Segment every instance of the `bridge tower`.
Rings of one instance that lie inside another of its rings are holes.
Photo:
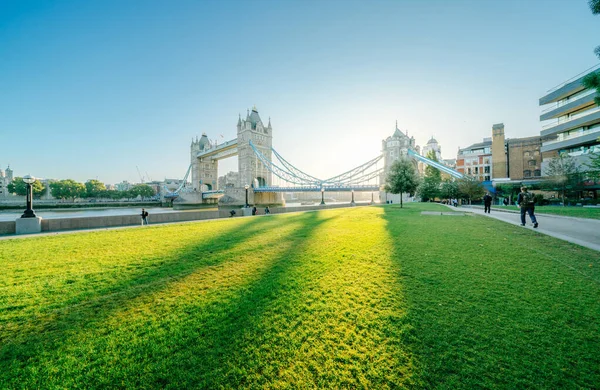
[[[218,169],[218,160],[210,158],[204,159],[199,159],[196,157],[199,153],[207,150],[212,147],[206,133],[203,133],[200,139],[193,140],[190,148],[192,168],[192,187],[196,191],[208,191],[217,189]]]
[[[272,148],[272,128],[270,118],[267,126],[265,127],[255,106],[251,111],[247,112],[246,120],[238,119],[237,128],[238,159],[239,187],[243,188],[246,185],[252,185],[255,178],[258,182],[258,186],[268,186],[272,185],[272,177],[267,167],[263,165],[257,157],[249,144],[250,140],[258,150],[270,161],[272,157],[271,146]]]
[[[382,141],[382,152],[384,155],[384,170],[380,177],[380,183],[385,183],[386,177],[393,163],[400,158],[408,158],[408,150],[410,149],[420,154],[420,147],[416,143],[414,137],[409,137],[407,130],[405,135],[398,128],[397,120],[396,125],[393,135]],[[391,194],[381,190],[380,195],[381,202],[391,201],[395,203],[400,203],[400,194]],[[404,201],[408,201],[408,194],[404,194]],[[416,168],[418,168],[416,161],[412,160]]]

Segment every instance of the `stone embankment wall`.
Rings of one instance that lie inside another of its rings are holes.
[[[73,230],[91,229],[124,226],[141,225],[141,218],[137,215],[126,215],[120,216],[79,217],[73,218],[42,219],[42,232],[47,232]],[[222,218],[230,217],[230,210],[236,210],[236,218],[243,215],[243,210],[238,207],[231,207],[218,210],[195,210],[183,211],[159,214],[151,214],[148,218],[150,224],[156,224],[202,220]],[[333,205],[321,205],[294,207],[276,207],[270,208],[271,214],[296,212],[329,209],[349,207],[349,204],[337,204]],[[0,223],[0,235],[15,234],[15,221],[5,221]],[[258,208],[258,215],[264,215],[264,208]]]

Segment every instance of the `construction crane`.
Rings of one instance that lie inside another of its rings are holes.
[[[138,166],[136,164],[136,167],[138,174],[140,178],[140,183],[144,183],[144,177],[142,176]]]

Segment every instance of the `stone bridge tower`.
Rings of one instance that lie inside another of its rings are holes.
[[[250,112],[248,112],[245,120],[238,118],[237,131],[238,165],[239,179],[239,187],[243,188],[246,185],[252,185],[255,178],[258,182],[258,186],[268,186],[272,185],[272,177],[270,171],[260,160],[256,155],[249,144],[250,139],[255,146],[265,156],[268,161],[271,161],[272,155],[272,127],[269,119],[268,125],[265,127],[255,106]]]
[[[203,133],[200,139],[193,140],[190,148],[191,152],[192,173],[192,188],[196,191],[208,191],[217,189],[218,169],[218,161],[211,158],[199,159],[195,156],[200,152],[206,151],[212,147],[206,133]]]

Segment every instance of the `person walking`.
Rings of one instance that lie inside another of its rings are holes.
[[[484,213],[490,213],[491,208],[492,198],[489,192],[488,191],[484,197],[483,196],[484,206]]]
[[[149,214],[148,213],[144,208],[142,208],[141,217],[141,224],[144,225],[148,225],[148,220],[147,218]]]
[[[252,209],[252,215],[256,215],[257,213],[257,209],[255,205]]]
[[[270,214],[270,210],[268,206],[266,206],[264,211],[266,215]]]
[[[532,223],[534,228],[538,228],[538,223],[536,218],[534,214],[535,204],[535,195],[529,192],[527,186],[522,186],[519,194],[517,198],[517,203],[520,208],[521,226],[525,226],[526,218],[526,213],[529,214]]]

